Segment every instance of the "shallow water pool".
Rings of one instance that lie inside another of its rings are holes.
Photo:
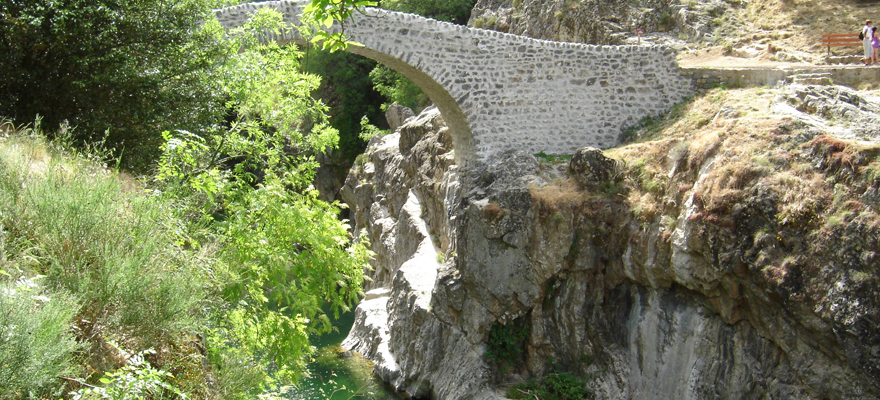
[[[308,365],[309,377],[304,379],[295,387],[286,392],[285,398],[301,400],[309,399],[346,400],[350,399],[367,400],[398,400],[404,398],[393,390],[372,374],[373,363],[356,353],[343,351],[340,344],[348,334],[354,321],[354,312],[341,315],[339,319],[332,323],[339,331],[317,337],[313,342],[318,349],[314,357],[314,361]]]

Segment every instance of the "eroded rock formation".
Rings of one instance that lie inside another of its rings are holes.
[[[344,345],[375,359],[380,376],[415,397],[438,399],[498,399],[510,383],[563,370],[587,380],[596,399],[713,399],[826,398],[873,399],[880,396],[880,262],[880,219],[878,197],[880,154],[877,132],[861,124],[875,120],[878,100],[841,87],[792,85],[770,94],[736,93],[749,101],[725,100],[731,93],[719,91],[697,100],[671,134],[616,149],[611,160],[595,149],[581,151],[571,162],[541,161],[531,154],[510,151],[477,168],[462,172],[454,163],[450,139],[437,110],[426,110],[393,134],[371,140],[367,161],[352,170],[342,194],[352,208],[356,229],[366,230],[376,253],[367,300],[358,308],[356,326]],[[485,357],[493,326],[526,326],[527,336],[515,361],[503,370]],[[860,122],[847,137],[844,120]],[[759,100],[769,104],[758,113]]]
[[[698,0],[687,2],[673,2],[665,0],[648,0],[635,2],[626,0],[583,0],[579,1],[563,0],[478,0],[472,12],[469,25],[543,39],[600,44],[621,44],[633,39],[635,29],[642,29],[649,35],[660,32],[668,33],[697,41],[710,40],[718,18],[729,8],[740,6],[739,2],[720,0]]]

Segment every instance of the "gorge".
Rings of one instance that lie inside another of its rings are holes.
[[[877,398],[878,346],[877,183],[871,172],[877,165],[878,98],[867,99],[843,87],[792,85],[758,94],[754,90],[714,91],[692,100],[672,126],[686,131],[623,146],[611,151],[613,161],[594,148],[581,150],[569,161],[542,161],[527,153],[511,151],[470,172],[454,164],[450,136],[437,109],[428,109],[392,134],[371,141],[365,161],[353,169],[342,195],[352,208],[356,229],[366,229],[376,254],[366,300],[358,307],[355,327],[343,346],[362,353],[377,362],[376,371],[383,379],[417,398],[456,399],[505,399],[502,387],[533,377],[566,371],[587,378],[595,398],[646,399],[689,398]],[[503,369],[486,356],[499,327],[523,327],[527,333],[510,365]],[[815,111],[866,122],[857,129],[829,131]],[[841,152],[861,154],[853,170],[831,163]],[[831,184],[846,175],[848,185]]]

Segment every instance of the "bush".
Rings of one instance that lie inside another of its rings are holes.
[[[529,326],[526,318],[519,318],[508,325],[504,325],[498,322],[493,323],[489,333],[487,349],[484,355],[485,359],[494,365],[504,374],[525,361],[525,347],[529,332]]]
[[[391,10],[418,14],[427,17],[459,24],[466,24],[473,8],[477,0],[384,0],[379,3],[381,7]]]
[[[124,330],[148,342],[159,336],[191,327],[201,301],[199,268],[192,266],[167,230],[169,211],[152,198],[123,190],[119,179],[99,165],[80,159],[68,158],[46,145],[39,136],[26,136],[10,139],[5,145],[0,162],[0,198],[9,199],[3,205],[0,224],[7,233],[10,260],[22,273],[46,275],[46,286],[77,294],[83,301],[81,317],[99,326],[107,326]]]
[[[73,0],[61,2],[46,0],[5,1],[0,8],[0,114],[11,118],[18,124],[29,123],[40,115],[51,132],[66,120],[78,129],[78,140],[95,140],[109,130],[109,142],[145,164],[157,152],[161,129],[175,127],[192,129],[217,111],[210,82],[206,77],[220,51],[214,36],[205,32],[203,23],[210,14],[209,0]]]
[[[166,381],[174,378],[171,373],[154,368],[144,357],[149,354],[155,354],[154,350],[148,349],[136,354],[127,354],[126,365],[116,371],[105,373],[106,376],[99,381],[107,386],[83,388],[73,393],[72,400],[97,400],[101,399],[124,400],[165,399],[187,399],[182,392]],[[123,349],[116,346],[117,350],[126,353]]]
[[[184,249],[179,243],[173,211],[135,188],[124,188],[118,176],[90,160],[66,155],[60,150],[65,144],[50,145],[33,130],[0,140],[0,269],[13,276],[45,276],[41,282],[49,293],[70,293],[77,300],[53,300],[57,295],[42,295],[51,299],[46,310],[59,304],[67,304],[65,319],[54,316],[55,329],[39,329],[46,334],[32,337],[30,353],[19,353],[23,363],[58,366],[44,373],[26,372],[27,391],[35,391],[42,379],[60,387],[59,376],[70,371],[57,357],[66,355],[58,338],[71,329],[70,319],[75,316],[77,336],[87,349],[78,359],[80,363],[101,370],[114,362],[104,350],[107,341],[115,338],[131,348],[168,346],[169,342],[186,343],[191,333],[206,325],[203,309],[205,296],[203,273],[209,268],[205,255],[198,251]],[[164,358],[167,362],[190,356],[178,347],[178,353]],[[200,374],[201,362],[192,367],[198,372],[186,371],[190,376]],[[0,361],[0,374],[9,363]]]
[[[530,399],[553,400],[583,400],[592,399],[593,395],[587,386],[585,381],[567,372],[553,373],[542,378],[513,386],[508,390],[507,397],[514,399]]]
[[[0,366],[0,399],[40,398],[61,395],[62,382],[59,377],[74,372],[72,355],[79,347],[71,332],[71,322],[78,310],[78,302],[70,296],[46,290],[39,282],[38,277],[12,282],[8,280],[0,282]],[[5,251],[0,244],[0,252]]]

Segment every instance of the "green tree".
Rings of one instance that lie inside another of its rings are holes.
[[[134,156],[155,156],[159,141],[158,131],[172,127],[184,127],[191,129],[209,122],[221,110],[213,108],[211,86],[205,84],[204,72],[212,67],[220,51],[212,36],[205,34],[202,23],[210,14],[209,0],[40,0],[18,1],[7,0],[0,2],[0,82],[0,113],[18,124],[30,123],[40,114],[47,131],[53,131],[65,120],[75,127],[79,140],[96,140],[108,132],[108,143]]]
[[[385,120],[380,105],[385,100],[381,94],[375,90],[371,72],[378,64],[374,61],[354,54],[343,52],[328,52],[309,48],[307,57],[303,62],[304,70],[322,77],[321,96],[332,108],[328,111],[331,125],[340,132],[339,153],[349,166],[356,156],[363,153],[367,143],[360,138],[360,120],[365,116],[372,125],[385,126]]]
[[[312,186],[316,165],[315,154],[338,146],[338,132],[329,125],[325,106],[309,95],[319,85],[318,77],[299,72],[302,53],[293,47],[281,47],[274,43],[257,44],[256,37],[266,31],[280,32],[283,28],[278,12],[263,10],[254,15],[249,23],[226,36],[232,39],[219,76],[230,113],[230,122],[201,134],[186,131],[166,132],[157,178],[164,193],[187,209],[192,218],[192,235],[210,235],[222,245],[214,274],[217,278],[215,290],[222,300],[216,310],[215,323],[208,338],[212,361],[224,370],[243,364],[268,373],[252,382],[256,391],[272,376],[288,382],[301,374],[310,349],[307,334],[332,330],[325,308],[334,313],[350,310],[361,294],[362,272],[369,254],[363,242],[352,242],[346,225],[338,219],[339,204],[321,202]]]
[[[459,24],[466,24],[477,0],[382,0],[378,3],[380,7],[391,10],[418,14],[427,17]]]
[[[388,103],[398,103],[412,109],[417,113],[421,111],[429,102],[427,95],[414,83],[401,74],[383,65],[377,65],[369,74],[375,89],[384,96]]]
[[[345,34],[345,30],[347,22],[355,12],[359,12],[365,7],[377,6],[377,2],[370,0],[313,0],[304,8],[302,21],[304,26],[300,33],[312,36],[312,42],[322,44],[322,49],[331,51],[344,50],[350,45],[358,45],[349,40]],[[334,32],[328,29],[337,24],[340,28]]]

